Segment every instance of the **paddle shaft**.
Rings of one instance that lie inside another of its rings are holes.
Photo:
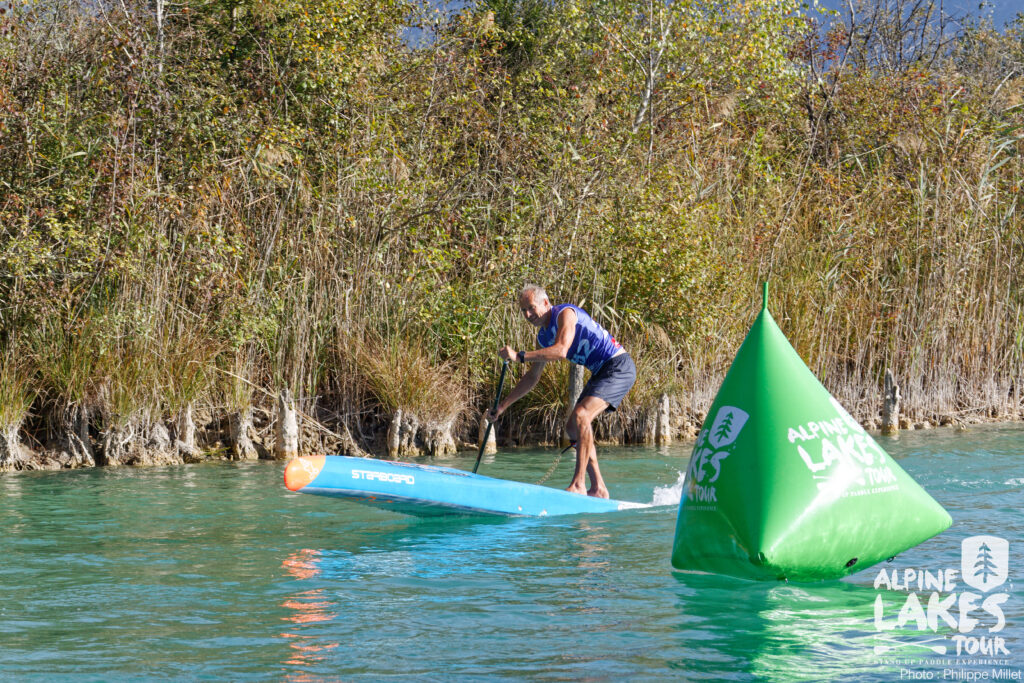
[[[488,420],[488,422],[475,464],[472,471],[473,473],[477,473],[478,468],[493,426],[492,422]],[[493,405],[492,410],[496,411],[499,404],[507,369],[509,364],[509,360],[505,360],[502,367],[498,387]]]

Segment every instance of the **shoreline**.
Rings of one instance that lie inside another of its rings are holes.
[[[212,417],[198,430],[198,444],[186,451],[167,428],[156,429],[157,438],[130,446],[130,457],[112,462],[103,457],[110,440],[98,437],[90,428],[87,442],[79,438],[79,443],[92,458],[86,459],[55,449],[74,440],[70,434],[51,441],[49,447],[33,448],[21,444],[21,457],[15,466],[0,470],[0,475],[10,472],[47,471],[125,466],[135,467],[184,465],[207,462],[253,460],[284,461],[296,455],[332,454],[353,455],[384,460],[427,457],[442,461],[459,453],[475,452],[480,445],[469,440],[470,425],[464,425],[448,450],[437,454],[407,452],[395,455],[386,451],[387,436],[379,426],[370,439],[355,440],[342,423],[339,434],[313,419],[304,419],[297,451],[290,457],[275,457],[274,438],[275,416],[268,411],[256,409],[250,437],[254,457],[237,457],[228,441],[227,419]],[[596,442],[599,447],[668,446],[691,446],[699,432],[692,415],[677,411],[673,415],[671,437],[665,444],[652,438],[625,438],[639,433],[651,436],[648,431],[624,428],[618,423],[651,420],[650,411],[636,411],[633,415],[616,418],[605,417],[595,424]],[[875,440],[897,439],[903,434],[926,432],[969,434],[973,429],[1024,424],[1024,411],[1008,412],[992,417],[982,414],[1000,411],[988,409],[958,418],[946,416],[937,420],[901,418],[901,429],[894,434],[882,434],[877,420],[857,420]],[[537,433],[543,430],[535,424],[530,431],[521,430],[499,438],[496,445],[502,449],[528,449],[561,447],[565,445]]]

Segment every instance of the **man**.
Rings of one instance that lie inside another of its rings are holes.
[[[519,305],[525,319],[537,328],[537,350],[521,351],[507,345],[498,352],[502,359],[530,364],[530,368],[496,409],[489,412],[488,418],[493,421],[537,384],[546,363],[565,359],[589,369],[591,374],[566,424],[568,435],[576,446],[576,465],[573,477],[567,491],[605,498],[609,495],[599,469],[592,427],[593,420],[601,413],[615,410],[635,382],[636,368],[630,356],[612,336],[582,309],[572,304],[552,305],[544,289],[536,285],[528,285],[520,292]],[[591,482],[590,489],[585,488],[587,473]]]

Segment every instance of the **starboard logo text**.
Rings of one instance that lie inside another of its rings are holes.
[[[414,485],[415,479],[413,475],[400,473],[394,473],[363,470],[355,470],[351,470],[353,479],[361,479],[375,481],[395,483],[402,483],[410,485]]]
[[[874,646],[875,655],[897,650],[902,653],[922,654],[926,652],[959,658],[946,661],[950,665],[1004,663],[1010,654],[1005,638],[998,634],[1007,626],[1003,606],[1011,596],[1006,592],[994,592],[1008,580],[1009,544],[1004,538],[982,535],[964,539],[961,544],[961,567],[940,569],[936,571],[912,568],[902,569],[881,569],[874,580],[875,590],[906,591],[902,604],[887,593],[878,592],[874,605],[874,626],[879,633],[904,634],[915,630],[923,637],[910,640],[883,639],[885,643]],[[953,668],[937,672],[901,670],[901,678],[975,680],[1020,680],[1020,670],[1002,669],[963,671]],[[950,637],[939,632],[956,632]]]

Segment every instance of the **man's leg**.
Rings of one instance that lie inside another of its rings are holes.
[[[597,461],[596,450],[596,446],[589,460],[587,470],[590,477],[591,485],[587,492],[587,495],[605,498],[609,497],[608,491],[603,481]]]
[[[609,497],[598,466],[592,426],[593,419],[606,410],[609,404],[596,396],[585,396],[574,407],[568,426],[570,438],[577,441],[577,451],[576,466],[572,480],[567,491],[605,498]],[[589,492],[585,487],[587,474],[591,475],[591,485]]]

